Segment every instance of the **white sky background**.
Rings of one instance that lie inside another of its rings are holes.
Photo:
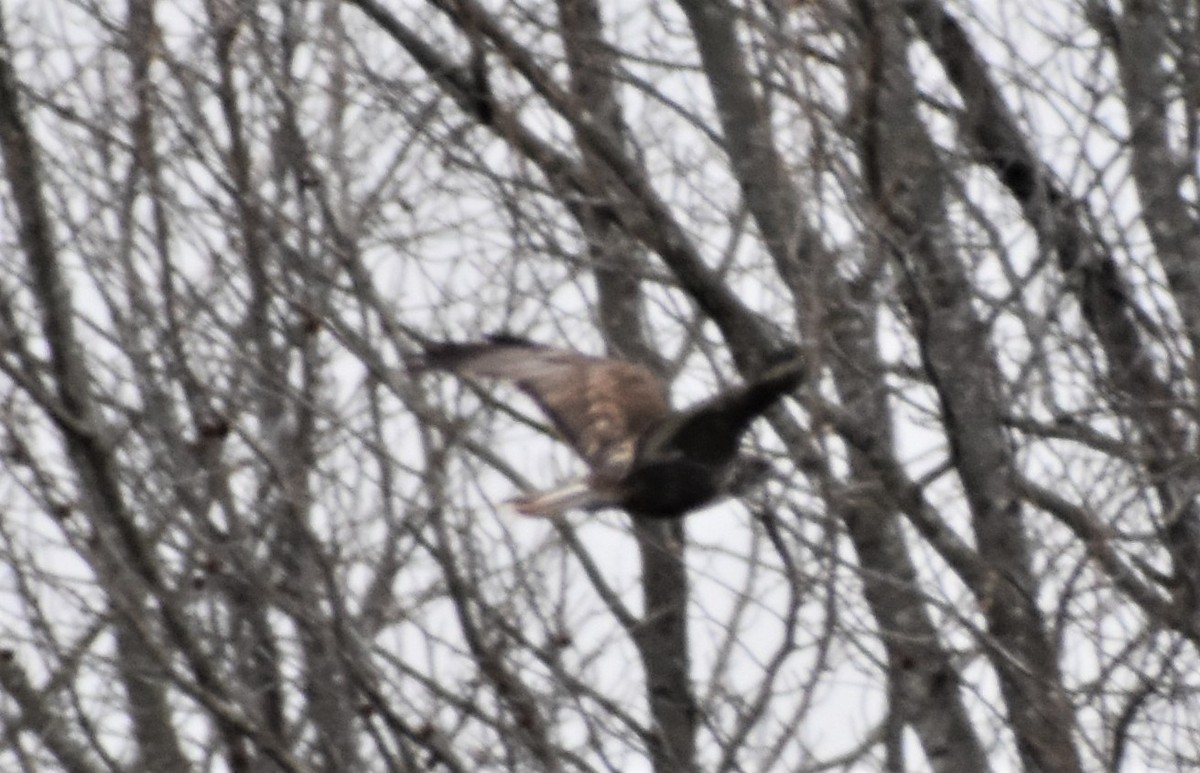
[[[482,178],[446,171],[437,155],[402,148],[404,119],[375,111],[365,91],[362,105],[348,105],[340,126],[321,122],[333,113],[315,97],[305,107],[315,147],[332,147],[344,136],[347,165],[363,173],[344,182],[359,197],[380,186],[379,208],[362,224],[375,281],[409,325],[432,324],[434,333],[462,336],[503,327],[599,353],[602,345],[591,324],[592,290],[588,281],[573,280],[555,257],[538,258],[538,248],[583,252],[561,212],[554,232],[517,232]],[[1004,91],[1057,174],[1100,212],[1129,215],[1101,225],[1125,241],[1132,264],[1149,250],[1120,151],[1125,122],[1115,98],[1093,105],[1109,135],[1084,122],[1076,106],[1090,105],[1086,82],[1111,89],[1111,61],[1096,59],[1072,5],[1005,2],[960,4],[958,14],[993,67],[1043,88]],[[637,659],[546,525],[497,512],[495,505],[515,494],[511,482],[472,459],[460,459],[454,469],[471,480],[462,502],[471,531],[462,535],[505,583],[504,569],[517,567],[544,585],[546,614],[561,615],[575,633],[579,651],[597,656],[582,669],[592,681],[636,706],[643,700],[640,682],[626,676]],[[722,685],[749,695],[779,630],[778,608],[788,589],[779,566],[755,567],[746,557],[770,551],[743,503],[726,503],[691,517],[693,675],[701,697],[707,692],[713,653],[724,644],[730,607],[748,599],[747,618]],[[733,237],[726,215],[737,190],[715,148],[678,117],[627,86],[621,93],[626,116],[660,190],[712,263],[730,251],[740,266],[766,262],[753,236]],[[123,72],[95,58],[96,29],[71,3],[4,2],[19,76],[42,87],[56,83],[68,102],[91,92],[122,100]],[[832,646],[819,692],[821,721],[794,729],[807,752],[819,759],[848,751],[882,718],[884,698],[876,664],[880,650],[855,651],[843,635]],[[798,687],[809,678],[816,637],[826,622],[821,572],[837,571],[841,625],[871,629],[844,539],[833,553],[824,552],[826,523],[815,507],[802,524],[813,553],[797,557],[816,579],[800,627],[803,645],[787,665],[785,684]],[[1010,291],[997,247],[1019,275],[1040,259],[1032,236],[992,181],[981,174],[969,189],[974,203],[1009,224],[997,246],[982,232],[975,276],[999,297]],[[377,644],[438,674],[462,667],[456,625],[444,600],[414,605],[411,626],[388,629]],[[562,448],[501,416],[471,424],[472,435],[502,452],[536,486],[548,485],[582,469]],[[601,569],[634,609],[640,604],[634,548],[622,515],[571,516]],[[611,3],[604,9],[622,47],[665,59],[692,60],[686,39],[665,33],[663,20],[639,3]],[[1102,638],[1081,630],[1068,634],[1063,666],[1077,683],[1092,678],[1139,624],[1126,608],[1114,604]],[[930,396],[915,393],[896,433],[914,476],[940,464],[941,437],[926,427]],[[929,550],[912,540],[920,566],[952,644],[970,646],[958,616],[966,594]],[[842,194],[832,173],[811,202],[831,245],[852,255],[860,253],[859,224],[848,222]],[[207,252],[229,247],[217,223],[200,218],[175,223],[180,249],[195,249],[195,281],[223,288],[230,278],[206,274]],[[712,119],[708,94],[696,75],[647,64],[634,68],[689,110]],[[371,32],[354,9],[343,12],[377,74],[411,78],[414,70],[394,45]],[[689,306],[670,290],[652,289],[651,325],[665,353],[677,352]],[[160,3],[166,45],[181,59],[189,59],[201,24],[195,3]],[[15,519],[16,542],[43,550],[60,574],[76,574],[74,555],[43,519]],[[750,272],[739,281],[744,299],[788,332],[794,329],[788,299]],[[380,528],[356,520],[346,584],[355,593],[369,576]],[[1097,478],[1091,468],[1061,469],[1054,448],[1034,449],[1021,460],[1034,472],[1079,489]],[[690,358],[672,389],[679,406],[709,394],[720,380],[699,357]],[[1005,365],[1017,368],[1030,349],[1025,320],[1002,317],[995,328]],[[76,304],[101,329],[109,324],[97,287],[107,277],[73,274]],[[97,164],[86,152],[77,159],[70,134],[48,119],[34,123],[44,149],[61,152],[60,163]],[[333,390],[348,414],[361,396],[362,368],[343,352]],[[803,121],[780,121],[781,145],[804,175],[812,140]],[[968,702],[980,716],[999,702],[990,669],[978,660],[964,664],[966,680],[985,700]],[[0,636],[20,638],[24,611],[13,605],[11,574],[0,567]],[[210,171],[195,163],[174,178],[183,198],[200,200],[213,183]],[[918,45],[912,58],[924,86],[953,103],[940,72]],[[1061,288],[1034,281],[1025,292],[1026,306],[1042,314],[1061,304]],[[435,577],[433,566],[401,575],[401,598],[425,598]],[[882,331],[883,351],[894,361],[913,361],[912,343],[892,326]],[[398,462],[420,451],[404,445],[412,419],[397,414],[392,422]],[[499,143],[490,143],[477,158],[503,170],[518,167]],[[0,475],[0,497],[18,513],[32,510],[8,477]],[[476,400],[440,383],[450,411],[470,416]],[[1046,386],[1058,407],[1073,408],[1087,396],[1063,384]],[[835,103],[839,88],[828,72],[802,78],[797,86],[824,89]],[[951,122],[927,109],[937,139],[948,148],[957,142]],[[523,117],[566,141],[567,131],[531,105]],[[330,533],[347,538],[336,505],[340,490],[323,503]],[[1099,492],[1096,510],[1138,521],[1136,502],[1105,505]],[[1132,276],[1144,297],[1154,302],[1160,275]],[[1052,523],[1030,524],[1050,545],[1067,541]],[[69,631],[78,599],[51,605]],[[948,482],[930,493],[946,502],[960,502],[958,488]],[[1012,761],[1010,738],[1002,738],[996,769]],[[92,234],[113,227],[75,212]],[[55,595],[65,598],[79,581],[58,578]],[[1080,40],[1080,49],[1069,51],[1046,34]],[[1175,322],[1169,303],[1147,302],[1169,322]],[[664,25],[677,32],[684,24],[671,8]],[[965,510],[959,508],[958,533],[970,539]],[[312,61],[312,78],[326,78],[325,62]],[[32,676],[45,676],[36,658],[25,657]],[[1114,601],[1098,590],[1093,601],[1100,609]],[[554,46],[550,37],[530,37],[533,47]],[[1085,708],[1080,713],[1085,735],[1094,716]],[[785,718],[789,701],[781,699],[772,710]],[[1002,722],[990,716],[980,725],[996,729]],[[803,491],[792,499],[799,508],[808,506]],[[527,207],[545,203],[530,191]],[[430,647],[431,629],[445,639]],[[514,306],[513,287],[527,294]],[[1040,599],[1051,610],[1056,598]]]

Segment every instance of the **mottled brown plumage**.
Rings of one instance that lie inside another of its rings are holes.
[[[513,502],[519,513],[549,517],[577,507],[592,510],[608,506],[620,507],[639,517],[675,517],[706,505],[765,469],[763,461],[739,456],[740,438],[752,421],[802,380],[803,362],[793,355],[749,384],[727,391],[684,412],[671,412],[665,384],[648,369],[632,363],[550,347],[507,335],[494,335],[481,342],[441,343],[428,346],[419,367],[447,370],[466,377],[496,378],[511,381],[538,404],[564,439],[587,463],[591,471],[587,477],[553,490],[523,497]]]

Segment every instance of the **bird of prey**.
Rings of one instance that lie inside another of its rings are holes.
[[[646,368],[627,361],[585,355],[576,351],[546,346],[506,334],[494,334],[481,341],[433,343],[416,363],[416,370],[444,370],[462,376],[508,380],[537,403],[562,437],[589,466],[588,475],[554,489],[520,497],[511,503],[520,514],[552,517],[574,508],[593,510],[614,506],[642,518],[675,518],[729,495],[733,495],[765,476],[769,466],[765,460],[740,454],[740,439],[753,420],[803,381],[804,361],[795,351],[765,370],[755,379],[682,411],[671,411],[664,382]]]

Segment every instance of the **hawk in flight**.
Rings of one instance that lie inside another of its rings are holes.
[[[740,454],[740,439],[753,420],[803,381],[804,360],[795,353],[774,364],[754,380],[679,412],[670,410],[665,384],[647,368],[621,360],[590,356],[569,350],[545,346],[505,334],[496,334],[477,342],[450,342],[428,345],[415,370],[442,369],[463,376],[508,380],[537,403],[561,436],[590,467],[589,475],[554,489],[520,497],[511,503],[520,514],[553,517],[575,507],[590,510],[616,506],[636,517],[667,518],[681,516],[726,495],[735,494],[763,477],[770,467],[765,460]]]

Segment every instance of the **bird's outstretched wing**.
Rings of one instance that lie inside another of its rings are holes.
[[[659,458],[681,457],[715,469],[721,468],[733,462],[739,451],[741,438],[754,419],[766,411],[782,397],[797,388],[803,380],[806,372],[805,360],[799,355],[791,355],[768,368],[755,379],[742,385],[725,391],[674,416],[649,435],[639,455],[644,461]]]
[[[539,405],[568,444],[598,473],[605,475],[621,475],[633,461],[638,439],[668,416],[669,406],[665,386],[652,372],[633,363],[585,355],[574,351],[540,345],[514,336],[498,334],[477,342],[450,342],[428,345],[419,367],[447,370],[463,376],[496,378],[511,381]]]

